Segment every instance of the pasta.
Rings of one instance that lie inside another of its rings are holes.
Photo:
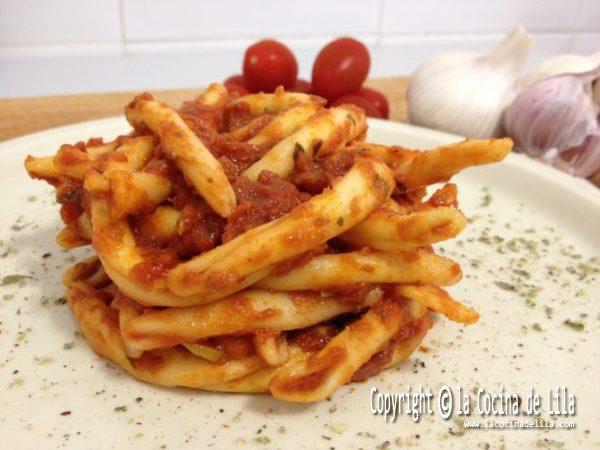
[[[500,161],[512,148],[510,139],[468,141],[427,151],[365,143],[367,125],[364,111],[350,104],[327,108],[322,98],[277,89],[275,93],[231,97],[223,86],[213,83],[204,93],[175,110],[146,94],[138,95],[126,108],[125,115],[134,130],[107,143],[97,138],[62,147],[52,157],[26,157],[25,166],[31,177],[47,181],[55,187],[64,227],[56,239],[63,248],[91,245],[96,254],[66,270],[63,276],[68,302],[84,335],[95,352],[119,365],[134,378],[153,384],[229,392],[268,393],[281,400],[300,402],[322,401],[346,383],[362,381],[409,358],[432,326],[431,313],[439,313],[458,323],[471,324],[478,320],[477,312],[453,299],[443,287],[457,283],[462,275],[459,264],[434,252],[432,245],[459,235],[468,222],[458,207],[456,185],[445,183],[463,168]],[[428,185],[446,182],[427,197]]]

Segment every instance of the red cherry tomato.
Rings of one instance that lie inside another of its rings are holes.
[[[246,50],[243,67],[244,78],[249,89],[253,92],[263,91],[266,92],[273,92],[277,86],[282,85],[288,90],[294,86],[296,82],[298,69],[297,63],[293,54],[286,46],[279,42],[274,40],[265,40],[255,43]]]
[[[313,93],[322,96],[331,101],[341,96],[356,92],[365,80],[368,74],[370,65],[370,58],[368,50],[363,43],[348,37],[335,40],[326,45],[319,53],[313,66],[312,79]]]
[[[227,78],[223,83],[225,85],[229,83],[235,84],[240,86],[247,87],[246,82],[242,74],[236,74],[238,75],[233,75]]]
[[[356,94],[367,99],[367,100],[371,101],[380,112],[384,119],[389,118],[389,106],[388,101],[384,94],[380,92],[370,88],[366,87],[361,87]]]
[[[245,86],[237,84],[232,82],[227,82],[227,80],[224,84],[225,87],[229,93],[230,94],[236,94],[239,96],[241,96],[247,95],[251,92]]]
[[[374,103],[364,97],[354,94],[350,95],[346,95],[338,98],[332,102],[331,106],[339,106],[343,104],[352,104],[357,106],[363,109],[368,117],[379,118],[383,118],[383,116],[379,110]]]
[[[312,86],[310,82],[306,80],[302,79],[298,79],[296,82],[295,86],[290,90],[294,92],[306,93],[310,93],[312,88]]]

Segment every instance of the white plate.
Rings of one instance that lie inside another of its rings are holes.
[[[110,138],[127,129],[124,120],[117,118],[78,124],[31,135],[0,144],[0,176],[3,181],[0,227],[2,238],[0,275],[25,274],[34,278],[0,288],[0,434],[3,448],[163,448],[198,447],[227,448],[375,448],[390,440],[390,449],[400,444],[436,448],[514,447],[551,446],[564,442],[568,448],[587,448],[599,442],[597,426],[600,422],[600,361],[598,350],[600,331],[599,274],[587,273],[600,267],[589,259],[600,255],[600,193],[593,186],[518,155],[511,155],[501,164],[468,170],[455,179],[459,186],[462,210],[474,220],[456,242],[439,244],[438,249],[461,262],[465,277],[452,291],[456,297],[475,307],[482,316],[476,325],[464,327],[438,316],[423,345],[431,350],[417,352],[404,365],[366,382],[341,388],[330,400],[311,405],[286,404],[266,396],[216,394],[183,389],[166,389],[139,383],[94,354],[79,335],[68,307],[55,301],[64,295],[59,279],[64,268],[87,251],[62,251],[53,239],[61,224],[50,186],[28,178],[21,164],[26,154],[52,154],[60,144],[96,136]],[[375,385],[380,391],[401,392],[408,386],[430,388],[436,395],[443,384],[470,392],[480,387],[488,391],[518,393],[524,401],[531,386],[543,396],[545,412],[548,386],[566,386],[577,399],[577,416],[557,419],[575,421],[576,430],[469,430],[461,436],[455,420],[441,420],[434,402],[434,412],[415,423],[405,414],[394,424],[370,413],[370,389]],[[459,139],[450,135],[391,122],[371,121],[370,141],[426,148]],[[582,332],[563,324],[566,319],[586,324]],[[492,196],[489,206],[481,206],[487,186]],[[516,291],[501,289],[495,280],[517,286]]]

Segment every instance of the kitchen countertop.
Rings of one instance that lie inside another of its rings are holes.
[[[119,93],[90,94],[4,99],[0,99],[0,141],[6,140],[46,129],[83,121],[115,116],[123,113],[124,106],[132,99],[136,92],[121,92]],[[382,92],[387,96],[390,106],[390,119],[403,122],[407,121],[406,91],[408,83],[408,77],[395,77],[369,80],[366,85]],[[200,93],[200,88],[192,89],[160,90],[150,90],[155,98],[177,107],[182,101],[192,99]]]

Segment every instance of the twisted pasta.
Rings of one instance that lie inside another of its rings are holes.
[[[66,248],[91,244],[97,255],[70,267],[63,276],[68,302],[87,341],[98,354],[116,363],[132,376],[148,383],[232,392],[268,392],[281,400],[307,402],[322,400],[346,383],[365,379],[410,357],[431,327],[430,312],[441,313],[452,320],[467,324],[477,321],[478,313],[452,299],[442,287],[458,282],[463,274],[458,263],[435,254],[431,245],[458,236],[468,221],[458,209],[455,185],[447,184],[426,198],[427,185],[446,180],[465,167],[502,160],[512,145],[509,140],[467,141],[428,152],[364,143],[367,125],[364,112],[350,104],[328,109],[319,97],[280,90],[232,98],[222,85],[214,84],[198,97],[175,110],[143,93],[126,106],[126,117],[135,130],[106,144],[100,138],[61,147],[53,157],[28,157],[24,164],[30,175],[55,185],[64,225],[56,240]]]

